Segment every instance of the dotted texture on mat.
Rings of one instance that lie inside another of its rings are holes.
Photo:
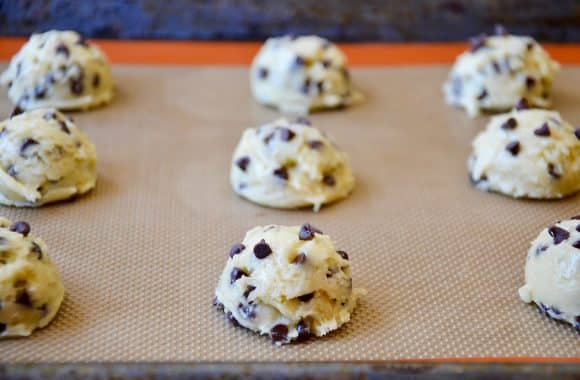
[[[33,233],[44,238],[68,289],[61,312],[51,325],[28,338],[0,341],[0,358],[5,361],[323,361],[532,356],[580,357],[579,335],[568,326],[551,321],[518,299],[517,290],[524,282],[524,262],[530,241],[548,224],[580,212],[580,196],[549,202],[515,200],[474,190],[467,180],[466,162],[472,137],[485,125],[486,119],[470,120],[464,112],[444,106],[440,90],[448,67],[354,69],[353,78],[367,97],[365,104],[344,110],[313,115],[314,124],[333,135],[340,146],[349,153],[359,183],[351,197],[316,214],[308,210],[282,211],[259,207],[237,197],[230,188],[228,176],[231,154],[244,128],[270,121],[279,115],[258,105],[250,97],[246,68],[118,66],[114,70],[119,90],[112,106],[74,115],[76,121],[95,142],[99,156],[99,182],[96,190],[76,201],[32,210],[0,208],[0,215],[31,221]],[[298,224],[309,221],[330,235],[350,256],[354,285],[368,290],[349,324],[324,338],[278,348],[267,339],[231,325],[211,304],[214,289],[231,245],[240,242],[248,228],[267,224]],[[574,84],[580,83],[580,68],[566,68],[556,83],[556,105],[570,122],[580,122],[580,93]],[[5,97],[0,98],[0,113],[7,116],[11,107]]]

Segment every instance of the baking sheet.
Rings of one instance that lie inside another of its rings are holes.
[[[518,299],[528,244],[545,225],[580,212],[580,195],[561,201],[519,201],[474,190],[467,181],[466,162],[471,139],[487,119],[470,120],[463,112],[445,107],[440,92],[448,67],[355,68],[353,78],[369,99],[362,105],[344,110],[313,115],[313,124],[330,133],[349,154],[359,183],[351,197],[316,214],[308,210],[284,211],[263,208],[238,198],[230,189],[228,178],[230,156],[244,128],[276,119],[278,113],[255,104],[249,94],[247,68],[117,66],[114,70],[120,92],[111,106],[73,116],[95,143],[99,156],[99,185],[94,192],[75,201],[32,210],[0,208],[0,213],[12,219],[30,221],[34,233],[44,238],[64,280],[68,295],[55,322],[28,338],[0,341],[0,361],[332,361],[490,357],[580,357],[579,335],[569,327],[549,320]],[[354,285],[369,290],[348,325],[324,338],[278,348],[268,339],[233,326],[211,306],[213,291],[231,245],[240,241],[251,226],[270,224],[300,224],[308,220],[334,238],[336,245],[350,254]],[[570,122],[580,122],[580,67],[567,67],[556,81],[556,105]],[[12,108],[4,95],[0,99],[0,115],[7,116]]]

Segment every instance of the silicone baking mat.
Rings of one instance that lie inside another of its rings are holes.
[[[353,78],[368,98],[363,104],[344,110],[314,114],[313,124],[330,133],[349,154],[359,183],[351,197],[316,214],[308,210],[284,211],[263,208],[236,197],[227,181],[231,154],[243,130],[278,117],[276,112],[253,103],[249,93],[247,67],[117,66],[114,71],[120,91],[111,106],[73,116],[95,143],[99,154],[99,187],[92,193],[75,201],[32,210],[1,208],[0,213],[12,219],[31,221],[33,233],[44,238],[61,272],[68,293],[56,321],[28,338],[0,341],[0,359],[8,361],[298,361],[333,361],[497,357],[580,357],[579,335],[570,327],[549,320],[518,299],[517,288],[522,285],[525,256],[530,242],[541,229],[562,218],[580,213],[580,196],[558,201],[525,201],[479,192],[469,185],[465,164],[472,138],[485,124],[486,118],[471,120],[462,112],[444,106],[440,89],[448,67],[355,68]],[[268,339],[231,325],[211,304],[214,289],[231,245],[240,241],[251,226],[269,224],[300,224],[308,220],[331,236],[350,255],[354,285],[368,290],[348,325],[322,339],[276,348]],[[580,122],[580,68],[567,66],[557,81],[556,106],[571,123]],[[0,101],[0,113],[6,117],[12,108],[4,95]]]

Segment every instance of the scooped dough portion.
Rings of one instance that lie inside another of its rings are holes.
[[[558,112],[536,109],[524,109],[520,108],[509,113],[493,117],[485,130],[476,137],[473,143],[473,152],[468,162],[470,177],[477,188],[487,191],[492,191],[519,198],[551,199],[564,197],[576,193],[580,188],[580,131],[562,119]]]
[[[12,223],[6,219],[0,217],[0,338],[30,335],[35,329],[44,327],[49,324],[58,312],[64,296],[64,288],[62,282],[55,266],[47,255],[47,248],[44,242],[40,239],[30,235],[30,225],[25,222]]]
[[[346,155],[334,144],[330,138],[317,129],[312,127],[308,120],[300,119],[293,123],[286,119],[281,119],[257,128],[246,129],[233,155],[230,178],[234,191],[243,197],[261,205],[278,208],[295,208],[307,206],[313,206],[316,211],[324,204],[347,197],[354,188],[355,180]]]
[[[284,36],[267,40],[252,63],[250,83],[254,97],[260,103],[278,108],[283,113],[299,115],[307,115],[309,111],[323,109],[336,108],[350,105],[361,100],[361,94],[352,88],[346,58],[340,49],[328,40],[315,36]]]
[[[96,166],[96,151],[84,133],[67,117],[54,109],[38,109],[15,116],[0,123],[0,204],[23,207],[32,207],[67,199],[86,193],[95,187],[97,177]]]
[[[86,109],[110,102],[113,96],[114,86],[108,62],[103,52],[93,44],[74,31],[59,31],[54,30],[39,34],[33,34],[28,41],[12,59],[8,68],[0,78],[0,84],[8,89],[9,98],[18,107],[25,110],[37,108],[53,107],[61,110],[78,109]]]
[[[233,246],[217,287],[215,303],[235,325],[240,325],[261,334],[270,336],[272,340],[278,344],[284,344],[296,340],[302,340],[312,336],[322,336],[348,322],[358,298],[367,292],[363,289],[353,288],[349,265],[349,257],[344,251],[337,251],[330,237],[306,222],[304,225],[291,227],[274,225],[254,228],[247,233],[242,243]]]
[[[554,319],[569,323],[580,333],[580,215],[571,219],[558,222],[554,225],[543,230],[540,234],[532,243],[527,257],[525,269],[525,285],[519,289],[519,295],[523,301],[529,303],[534,302],[544,314]]]
[[[559,64],[551,59],[547,52],[531,37],[509,35],[501,28],[496,35],[490,37],[482,36],[472,39],[470,50],[465,52],[458,57],[452,69],[447,82],[443,88],[447,103],[453,106],[462,107],[473,117],[478,115],[483,111],[506,111],[514,107],[521,98],[526,97],[532,106],[547,107],[551,104],[550,98],[553,79],[559,68]]]

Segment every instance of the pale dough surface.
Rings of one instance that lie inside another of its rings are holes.
[[[225,312],[227,317],[233,322],[261,334],[268,335],[278,344],[282,344],[312,336],[322,336],[348,322],[359,297],[366,294],[365,290],[352,287],[348,254],[337,250],[330,238],[309,224],[301,226],[284,226],[274,225],[253,228],[246,235],[242,243],[233,247],[221,276],[215,293],[217,306]]]
[[[346,57],[338,47],[329,41],[317,36],[284,37],[271,38],[266,41],[253,61],[250,72],[250,84],[255,99],[260,103],[278,108],[282,113],[297,115],[305,115],[314,110],[336,108],[350,105],[361,100],[362,95],[352,88]]]
[[[20,222],[13,224],[7,219],[0,217],[0,338],[30,335],[35,329],[44,327],[49,324],[58,312],[64,296],[64,289],[63,284],[55,266],[47,254],[48,250],[45,243],[40,239],[29,234],[30,228],[27,223]]]
[[[293,208],[313,206],[316,211],[323,205],[347,197],[354,188],[355,180],[346,154],[337,147],[331,138],[312,126],[305,119],[291,122],[286,119],[281,119],[262,126],[245,130],[232,158],[230,181],[234,191],[243,197],[261,205],[278,208]]]
[[[550,58],[547,52],[531,37],[508,35],[480,37],[472,41],[472,46],[470,50],[463,53],[458,57],[443,88],[447,103],[453,106],[462,107],[473,117],[478,115],[483,111],[506,111],[514,107],[521,98],[525,97],[533,105],[540,107],[548,107],[550,103],[551,91],[553,79],[559,68],[559,64]]]
[[[63,110],[76,109],[85,109],[98,106],[110,102],[114,92],[114,86],[110,68],[105,55],[99,48],[74,31],[61,31],[53,30],[40,34],[33,34],[28,41],[12,59],[8,68],[0,77],[0,85],[8,88],[8,96],[14,104],[22,109],[29,109],[51,107]]]
[[[522,301],[529,303],[534,302],[540,309],[544,313],[552,318],[570,323],[576,330],[580,331],[580,216],[571,219],[558,222],[554,225],[543,230],[535,240],[531,243],[531,247],[528,253],[525,268],[525,285],[518,290]]]
[[[519,198],[551,199],[564,197],[576,193],[580,188],[580,131],[562,119],[558,112],[538,109],[525,109],[493,117],[485,129],[473,141],[473,152],[468,162],[471,180],[481,190],[492,191]]]
[[[33,207],[70,198],[87,192],[95,187],[97,178],[96,163],[96,150],[85,134],[65,115],[53,109],[35,109],[0,122],[0,204],[24,207]]]

